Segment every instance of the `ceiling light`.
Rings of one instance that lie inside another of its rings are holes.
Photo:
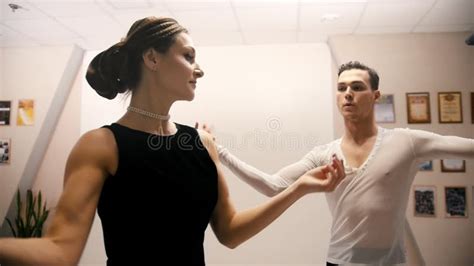
[[[340,15],[338,14],[324,14],[321,18],[321,22],[327,23],[330,22],[338,20],[340,17]]]
[[[8,4],[8,5],[11,9],[12,12],[14,12],[19,9],[20,9],[29,10],[17,4],[11,3]]]

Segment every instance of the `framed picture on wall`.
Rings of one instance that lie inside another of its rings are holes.
[[[471,121],[474,125],[474,92],[471,92]]]
[[[471,196],[472,194],[471,198],[472,202],[471,201],[472,206],[471,204],[472,208],[474,208],[474,186],[472,186]]]
[[[407,109],[407,117],[408,123],[431,123],[430,102],[429,92],[422,92],[420,93],[406,93]]]
[[[429,160],[430,161],[426,161],[419,164],[419,171],[433,171],[433,161]]]
[[[436,186],[426,186],[414,185],[414,216],[423,217],[436,217]]]
[[[467,202],[466,187],[445,187],[445,193],[446,213],[446,217],[453,218],[459,217],[464,218],[468,217],[467,206]]]
[[[463,123],[462,110],[462,96],[461,92],[438,92],[438,100],[439,122],[442,123]]]
[[[19,100],[18,106],[17,121],[17,125],[21,126],[25,126],[34,125],[34,100],[30,99],[22,99],[24,100]]]
[[[11,160],[11,140],[6,138],[0,138],[0,165],[5,164],[9,164]]]
[[[377,123],[394,123],[395,121],[394,100],[394,95],[392,94],[384,94],[386,95],[381,95],[381,96],[376,103],[374,108],[375,112],[375,118]]]
[[[441,172],[465,172],[465,168],[466,168],[465,164],[465,160],[459,159],[444,159],[442,160],[441,161]]]
[[[10,125],[11,104],[11,101],[0,101],[0,126],[5,125]]]

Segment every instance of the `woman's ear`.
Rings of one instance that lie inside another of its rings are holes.
[[[151,48],[149,49],[147,49],[142,55],[143,61],[145,65],[149,70],[153,71],[157,71],[158,69],[158,65],[161,58],[160,53],[158,53],[155,49]]]

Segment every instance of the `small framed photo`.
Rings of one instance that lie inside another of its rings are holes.
[[[414,216],[423,217],[436,217],[436,186],[423,186],[415,185],[414,188]]]
[[[408,123],[431,123],[430,102],[430,97],[428,92],[423,92],[419,93],[406,93],[407,107],[407,117]]]
[[[433,171],[433,162],[434,161],[431,160],[423,162],[418,165],[419,169],[419,171]]]
[[[34,108],[34,100],[30,99],[22,99],[24,100],[19,100],[18,106],[17,121],[17,125],[22,126],[29,126],[34,125],[34,119],[35,115]]]
[[[441,172],[465,172],[466,166],[465,160],[459,159],[444,159],[442,160],[441,161]]]
[[[10,125],[11,104],[11,101],[0,101],[0,126],[5,125]]]
[[[0,138],[0,165],[5,164],[9,164],[11,160],[11,140],[9,139],[4,138]]]
[[[439,121],[441,123],[463,123],[462,110],[462,96],[461,92],[438,92],[438,99]]]
[[[468,218],[467,205],[467,200],[466,187],[445,187],[445,191],[446,213],[446,217],[451,218],[457,218],[455,217],[463,218]]]
[[[375,118],[377,123],[394,123],[395,121],[394,100],[394,95],[392,94],[387,94],[385,95],[381,95],[381,96],[376,103],[374,108],[375,112]]]

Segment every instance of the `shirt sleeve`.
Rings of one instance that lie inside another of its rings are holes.
[[[440,159],[474,158],[474,139],[466,138],[455,136],[445,136],[426,131],[418,130],[408,130],[413,144],[414,153],[416,158],[421,160]]]
[[[234,155],[230,153],[227,149],[220,145],[217,146],[220,161],[239,178],[261,193],[268,196],[273,196],[277,194],[294,182],[307,171],[319,166],[319,162],[315,158],[315,150],[313,150],[306,155],[299,161],[283,168],[274,174],[268,174],[241,160]]]

